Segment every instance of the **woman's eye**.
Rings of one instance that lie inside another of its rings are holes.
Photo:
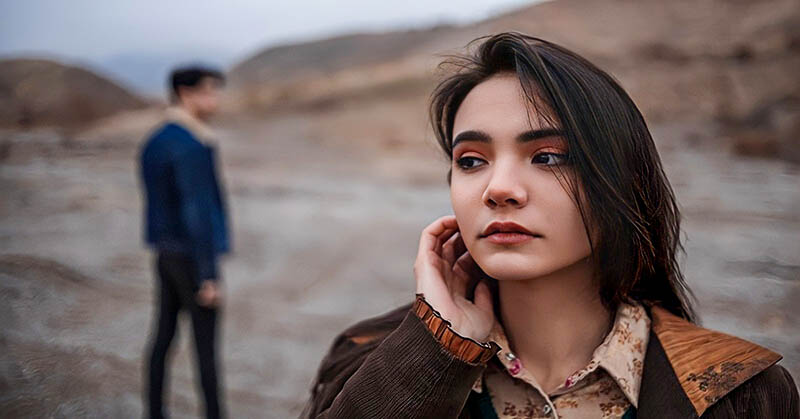
[[[551,153],[541,153],[533,156],[532,162],[536,164],[540,164],[548,166],[553,166],[565,164],[567,159],[567,154]]]
[[[457,165],[462,169],[467,170],[475,168],[485,163],[482,159],[475,157],[466,156],[468,157],[462,157],[457,160]]]

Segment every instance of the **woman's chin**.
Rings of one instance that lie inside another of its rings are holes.
[[[498,280],[520,280],[529,279],[544,275],[553,270],[548,269],[548,264],[533,255],[514,252],[495,252],[487,254],[479,255],[472,254],[475,261],[487,275]]]

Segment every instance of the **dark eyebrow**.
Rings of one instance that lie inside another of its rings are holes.
[[[491,137],[486,133],[482,131],[473,130],[469,130],[460,133],[455,137],[450,148],[453,149],[457,146],[456,145],[462,142],[474,141],[476,142],[491,143]]]
[[[562,130],[554,128],[546,128],[544,129],[532,130],[521,133],[517,137],[517,141],[521,143],[532,141],[553,136],[563,136],[564,132]],[[459,133],[454,139],[451,148],[455,148],[460,142],[473,141],[487,143],[491,143],[492,137],[488,134],[482,131],[476,130],[470,130]]]
[[[562,130],[554,128],[546,128],[544,129],[534,130],[528,131],[518,135],[517,140],[519,142],[526,142],[533,141],[538,139],[550,137],[555,136],[562,136],[565,134]]]

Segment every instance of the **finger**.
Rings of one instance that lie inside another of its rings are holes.
[[[457,224],[454,216],[450,215],[441,217],[432,223],[423,230],[420,239],[419,252],[419,256],[427,254],[428,251],[435,250],[440,235],[448,229],[457,229]]]
[[[457,257],[456,252],[457,251],[456,244],[460,236],[456,231],[442,246],[442,257],[447,264],[446,268],[452,269],[453,266]]]
[[[481,280],[476,287],[475,291],[474,302],[475,305],[482,310],[489,312],[493,312],[493,305],[491,293],[488,285],[485,280]]]
[[[453,269],[453,273],[452,278],[448,281],[448,288],[451,295],[461,297],[466,299],[466,291],[467,287],[466,285],[469,281],[469,276],[460,266],[456,265]]]
[[[474,271],[471,267],[470,260],[472,260],[470,254],[467,252],[462,255],[457,259],[452,267],[452,270],[454,274],[450,285],[451,291],[456,295],[466,298],[466,294],[468,286],[472,280],[476,279]]]
[[[434,248],[434,252],[439,255],[443,257],[443,251],[444,245],[459,231],[455,229],[447,229],[437,238],[437,242]]]
[[[451,269],[455,262],[455,261],[466,253],[467,249],[462,236],[460,232],[459,232],[453,244],[454,250],[454,256],[453,260],[451,264]]]
[[[456,265],[459,265],[462,270],[468,274],[468,275],[477,279],[480,279],[481,275],[481,271],[479,267],[472,256],[469,252],[464,252],[456,261]]]

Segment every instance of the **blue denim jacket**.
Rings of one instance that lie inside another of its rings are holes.
[[[227,227],[227,215],[223,194],[216,175],[215,149],[198,141],[190,130],[175,122],[169,122],[153,133],[143,146],[140,153],[140,172],[145,189],[146,202],[145,241],[155,250],[184,253],[195,261],[198,283],[206,279],[218,279],[217,256],[229,251],[229,235]]]

